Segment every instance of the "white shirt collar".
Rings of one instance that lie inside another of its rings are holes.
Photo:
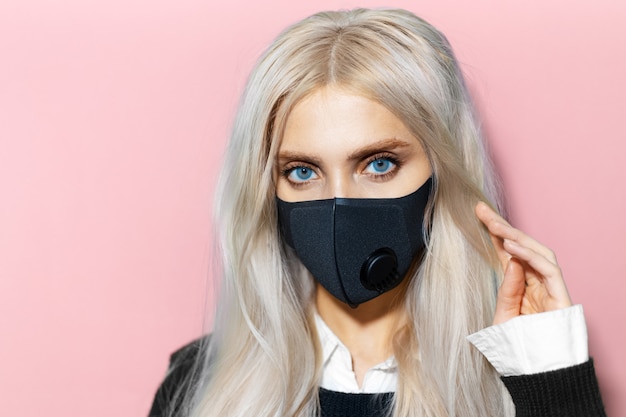
[[[332,331],[316,312],[315,320],[318,336],[322,348],[323,362],[322,379],[320,385],[324,389],[348,393],[372,393],[395,392],[397,384],[398,374],[397,364],[393,356],[369,369],[366,373],[361,387],[358,386],[352,366],[352,358],[348,349]]]

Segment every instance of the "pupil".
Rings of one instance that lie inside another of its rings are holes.
[[[299,169],[299,177],[302,179],[307,179],[310,175],[309,169],[305,167],[303,167]]]

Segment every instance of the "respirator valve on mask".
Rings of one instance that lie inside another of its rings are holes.
[[[362,265],[360,273],[360,279],[361,283],[366,289],[383,293],[396,286],[398,282],[401,278],[398,273],[398,264],[395,252],[391,248],[383,247],[371,253]]]

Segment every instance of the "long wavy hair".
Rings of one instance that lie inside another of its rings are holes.
[[[197,417],[222,416],[315,416],[319,414],[318,385],[321,373],[321,351],[313,319],[313,285],[311,277],[280,239],[275,202],[275,160],[287,118],[296,103],[322,86],[335,85],[378,102],[394,113],[422,143],[432,165],[434,185],[428,208],[426,250],[421,263],[409,279],[404,305],[409,323],[398,331],[392,343],[400,372],[392,416],[514,416],[511,401],[495,371],[465,337],[491,324],[501,275],[490,240],[473,212],[479,199],[498,207],[497,186],[460,68],[445,37],[431,25],[406,10],[359,10],[318,13],[286,29],[262,56],[250,76],[235,121],[216,200],[217,225],[223,258],[223,275],[214,330],[203,363],[198,363],[199,383],[191,387],[192,397],[185,402],[185,415]]]

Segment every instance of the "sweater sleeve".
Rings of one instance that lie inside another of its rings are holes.
[[[149,417],[171,417],[183,415],[183,406],[192,390],[198,379],[194,364],[197,363],[203,342],[207,340],[206,338],[195,341],[185,346],[173,353],[170,357],[170,363],[166,374],[164,380],[159,387],[156,393],[149,413]]]
[[[593,361],[590,360],[582,364],[566,368],[536,374],[515,376],[507,376],[501,378],[509,392],[516,407],[516,417],[606,417],[594,369]]]
[[[582,307],[579,305],[560,310],[517,317],[498,325],[489,327],[469,336],[468,340],[484,355],[499,373],[515,404],[517,417],[595,417],[606,416],[600,394],[593,364],[588,355],[587,348],[587,336]]]

